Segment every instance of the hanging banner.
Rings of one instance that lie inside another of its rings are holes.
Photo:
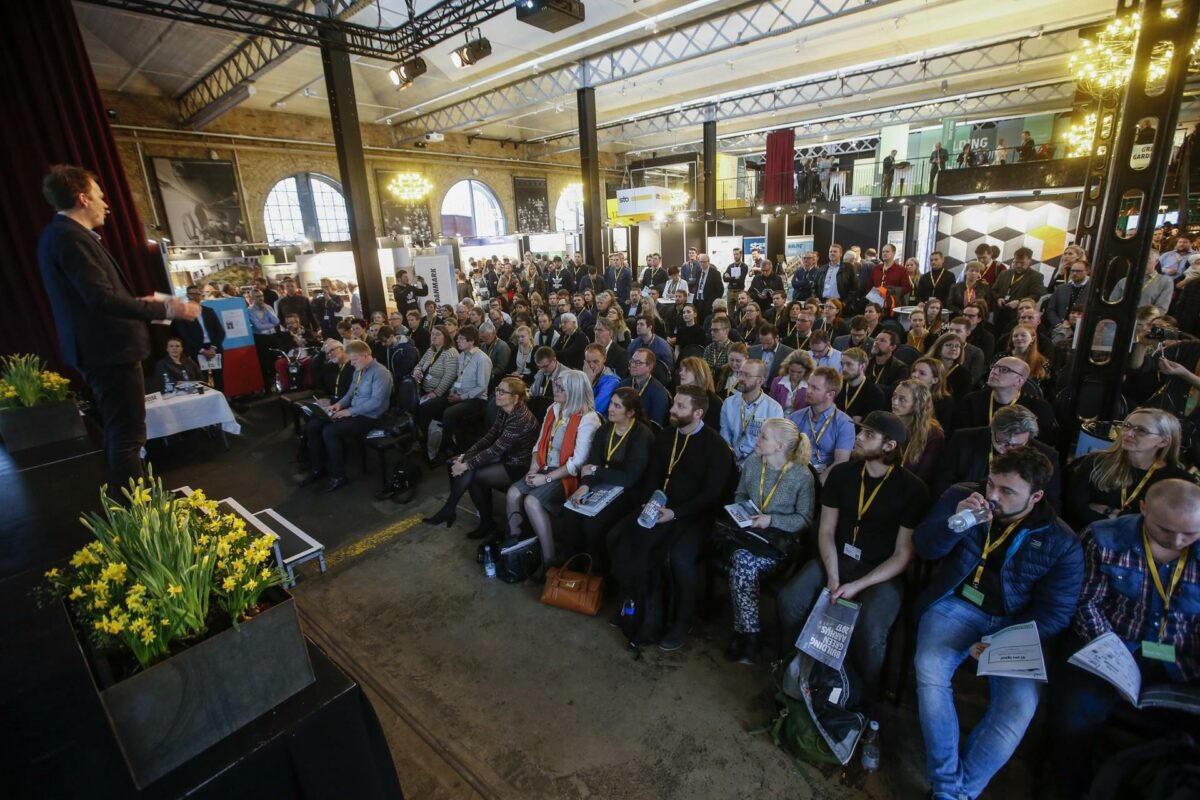
[[[766,240],[765,236],[758,236],[756,237],[743,237],[743,246],[745,250],[745,255],[748,260],[752,251],[756,249],[766,257]]]

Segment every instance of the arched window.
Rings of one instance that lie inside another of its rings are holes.
[[[464,180],[456,183],[448,190],[441,207],[442,236],[480,237],[505,235],[506,230],[505,218],[498,199],[491,189],[481,182],[474,180]]]
[[[557,202],[555,210],[555,230],[563,232],[579,232],[583,226],[583,207],[582,184],[571,184],[564,188]]]
[[[340,185],[330,178],[314,173],[301,173],[281,180],[270,190],[264,206],[264,223],[267,243],[297,243],[304,240],[330,242],[349,240],[348,216]]]

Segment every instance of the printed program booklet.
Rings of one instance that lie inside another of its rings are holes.
[[[735,523],[741,528],[745,529],[751,525],[753,517],[761,513],[753,502],[747,500],[740,503],[736,503],[725,505],[724,508]]]
[[[853,601],[841,599],[831,602],[829,588],[824,588],[795,644],[802,652],[834,669],[840,669],[845,659],[861,605]]]
[[[606,484],[599,484],[594,486],[584,495],[577,500],[569,500],[565,503],[566,507],[585,516],[594,517],[624,491],[623,487]]]
[[[1040,639],[1035,621],[1010,626],[990,635],[983,636],[981,641],[990,645],[979,657],[977,675],[1023,678],[1045,682],[1047,678]]]
[[[1200,688],[1182,685],[1164,684],[1142,687],[1142,677],[1137,663],[1125,644],[1115,632],[1109,631],[1093,640],[1069,658],[1070,663],[1103,679],[1111,684],[1136,708],[1165,708],[1200,714]]]

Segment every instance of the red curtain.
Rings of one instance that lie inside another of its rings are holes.
[[[769,132],[766,141],[766,162],[764,170],[764,204],[769,206],[788,205],[794,202],[794,152],[795,132],[791,129]]]
[[[0,127],[0,160],[4,177],[0,191],[0,294],[6,301],[0,317],[0,354],[34,352],[62,370],[50,307],[42,285],[36,254],[38,237],[55,212],[41,195],[40,184],[50,164],[73,163],[95,172],[112,211],[100,232],[105,245],[125,271],[136,294],[168,289],[157,250],[147,244],[147,236],[136,211],[97,83],[69,0],[0,3],[0,27],[5,33],[5,46],[0,49],[0,91],[4,120]]]

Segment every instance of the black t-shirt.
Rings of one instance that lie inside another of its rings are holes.
[[[928,491],[924,483],[912,473],[898,466],[885,478],[875,479],[865,472],[865,462],[851,461],[838,464],[831,468],[821,492],[820,505],[838,510],[838,521],[835,533],[835,542],[838,554],[840,583],[845,583],[863,576],[893,555],[900,527],[915,528],[922,519],[928,506]],[[879,491],[860,521],[857,512],[861,484],[865,503],[878,486]],[[854,559],[846,554],[846,544],[861,550],[860,559]],[[856,538],[853,533],[856,525],[860,528]]]
[[[967,576],[955,590],[955,595],[979,607],[987,614],[1002,617],[1006,615],[1001,574],[1007,552],[1012,543],[1012,537],[1018,535],[1020,526],[1002,544],[994,549],[987,557],[984,569],[977,587],[974,580],[978,564],[970,570]],[[1010,523],[1002,523],[996,519],[992,520],[990,533],[993,542],[998,540]],[[982,595],[982,601],[977,603],[978,597],[977,593]]]
[[[1107,518],[1088,507],[1092,503],[1119,509],[1121,516],[1140,513],[1139,502],[1153,484],[1165,479],[1180,479],[1190,482],[1195,482],[1188,470],[1168,465],[1155,470],[1150,479],[1143,484],[1147,470],[1132,469],[1133,482],[1125,488],[1127,502],[1122,509],[1122,489],[1117,488],[1107,492],[1102,491],[1091,481],[1091,474],[1100,456],[1100,452],[1093,452],[1082,457],[1071,465],[1067,488],[1065,515],[1069,523],[1079,531],[1092,523]]]
[[[865,378],[864,382],[855,387],[845,382],[842,389],[835,399],[835,405],[851,417],[864,418],[872,411],[881,410],[888,410],[887,400],[882,390],[869,378]]]

